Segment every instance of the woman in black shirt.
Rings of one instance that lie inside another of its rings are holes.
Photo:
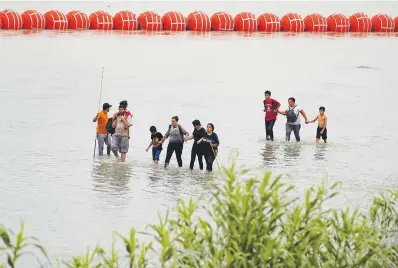
[[[197,155],[198,159],[199,165],[200,170],[203,170],[203,159],[202,161],[203,155],[203,146],[204,144],[197,142],[203,138],[206,132],[204,128],[201,125],[200,121],[195,119],[192,123],[194,127],[194,130],[191,136],[190,136],[186,139],[189,140],[194,139],[194,141],[191,152],[191,156],[190,169],[193,170],[194,165],[196,157]]]
[[[204,147],[203,146],[203,151],[206,163],[206,170],[209,172],[213,171],[212,170],[213,163],[217,155],[218,151],[219,141],[218,137],[216,133],[214,133],[214,125],[210,122],[207,126],[207,131],[204,136],[199,142],[203,143]]]

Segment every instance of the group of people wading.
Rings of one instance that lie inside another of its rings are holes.
[[[155,164],[158,164],[164,141],[169,138],[165,162],[165,169],[169,164],[173,153],[175,153],[177,161],[179,167],[182,167],[182,155],[184,143],[190,140],[194,140],[191,153],[190,169],[193,169],[196,158],[198,158],[199,166],[200,170],[203,170],[203,158],[205,159],[206,165],[206,171],[211,172],[213,168],[213,163],[217,157],[219,142],[218,136],[214,131],[214,125],[209,123],[206,130],[202,127],[199,119],[192,122],[194,129],[191,135],[178,123],[179,119],[178,116],[173,116],[168,129],[164,136],[158,131],[155,126],[150,126],[151,141],[146,149],[147,153],[152,146],[152,158]],[[130,140],[129,130],[132,125],[132,113],[127,110],[127,101],[121,101],[119,107],[119,112],[115,113],[112,118],[108,118],[108,114],[112,105],[104,102],[103,109],[93,118],[93,122],[97,122],[97,135],[99,156],[103,156],[104,145],[107,144],[107,154],[110,155],[111,150],[117,159],[121,153],[121,162],[125,162],[129,147],[129,138]]]
[[[265,121],[266,139],[273,141],[274,137],[273,128],[277,118],[278,113],[286,116],[287,121],[285,126],[286,128],[286,135],[285,137],[286,141],[290,141],[290,136],[293,131],[296,141],[299,142],[300,140],[300,131],[301,127],[300,118],[300,113],[304,118],[306,124],[313,123],[318,120],[318,126],[316,134],[316,142],[319,142],[321,136],[326,144],[327,136],[327,117],[325,114],[325,107],[319,107],[319,114],[312,120],[308,122],[307,116],[303,109],[296,105],[296,101],[294,97],[290,97],[288,100],[288,109],[283,111],[279,110],[280,106],[279,102],[271,98],[271,92],[267,90],[265,93],[265,100],[263,101],[264,107],[265,117]]]

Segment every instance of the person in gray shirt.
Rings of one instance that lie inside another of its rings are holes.
[[[159,143],[159,144],[163,144],[164,140],[170,137],[169,142],[167,149],[167,152],[165,162],[165,168],[168,166],[171,159],[173,153],[175,152],[177,161],[179,167],[182,167],[182,160],[181,156],[182,156],[183,145],[186,138],[189,134],[185,129],[178,124],[179,119],[178,116],[173,116],[168,130],[165,134],[163,138]]]
[[[303,109],[296,105],[294,97],[290,97],[288,100],[289,105],[287,110],[283,111],[278,110],[278,114],[279,113],[286,116],[287,120],[286,125],[286,141],[290,141],[291,132],[293,131],[294,134],[297,142],[301,141],[300,140],[300,130],[301,126],[300,119],[300,114],[304,117],[305,121],[305,123],[308,123],[308,120],[306,114]]]

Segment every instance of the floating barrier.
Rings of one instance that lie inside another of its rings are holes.
[[[371,32],[372,30],[372,22],[370,18],[364,13],[362,12],[357,12],[359,13],[355,13],[349,17],[350,22],[351,26],[351,31],[354,32]]]
[[[66,14],[66,16],[68,23],[68,29],[76,30],[80,30],[89,29],[90,25],[90,22],[88,16],[84,13],[78,10],[73,10]]]
[[[63,30],[67,29],[68,23],[66,16],[61,12],[56,10],[51,10],[47,12],[44,15],[46,25],[46,29],[53,30]]]
[[[305,17],[304,20],[305,26],[305,30],[309,32],[326,32],[328,28],[327,22],[326,18],[325,18],[319,14],[315,13],[316,14],[311,14]]]
[[[210,31],[211,29],[211,23],[210,19],[207,14],[201,11],[195,11],[191,13],[190,13],[187,18],[187,26],[188,30],[193,31]]]
[[[214,31],[233,31],[234,29],[234,20],[232,16],[228,13],[224,12],[217,12],[211,16],[211,29]]]
[[[345,33],[350,31],[350,20],[345,16],[341,14],[332,14],[327,18],[328,30],[328,31],[335,32]]]
[[[162,29],[162,21],[161,17],[158,13],[151,11],[147,11],[143,13],[142,13],[138,16],[138,20],[141,26],[142,31],[143,30],[152,31],[161,31]]]
[[[186,27],[186,19],[182,13],[173,11],[170,11],[163,15],[162,20],[163,26],[163,30],[170,31],[185,31]]]
[[[23,26],[24,29],[45,29],[45,19],[43,15],[39,12],[35,10],[28,10],[24,12],[21,15]]]
[[[289,13],[284,16],[281,19],[282,30],[288,32],[304,32],[305,28],[305,24],[304,21],[300,15],[296,13]]]
[[[146,11],[137,16],[130,11],[124,10],[117,12],[113,17],[106,11],[96,11],[89,16],[78,10],[73,10],[66,14],[56,10],[51,10],[43,14],[35,10],[24,11],[21,15],[13,10],[6,9],[0,12],[0,29],[9,30],[32,29],[69,30],[84,30],[88,29],[133,31],[137,30],[154,31],[186,31],[184,30],[203,32],[214,31],[265,32],[324,32],[328,31],[341,33],[352,32],[381,32],[390,33],[398,30],[398,16],[394,18],[387,14],[377,14],[370,18],[367,14],[360,12],[352,14],[348,17],[342,14],[335,13],[330,15],[326,18],[317,13],[306,15],[303,20],[302,15],[295,13],[287,13],[280,18],[272,13],[263,13],[256,18],[252,12],[242,12],[233,17],[230,13],[219,11],[209,17],[205,12],[196,10],[192,12],[186,17],[181,12],[173,11],[165,13],[162,17],[154,11]]]
[[[374,16],[373,16],[371,20],[372,22],[372,28],[374,32],[394,32],[395,28],[394,21],[389,15],[383,14],[378,14]]]
[[[19,30],[23,28],[23,24],[22,17],[16,12],[12,10],[6,9],[2,11],[0,11],[0,28],[7,30]]]
[[[279,17],[274,14],[270,13],[264,13],[257,18],[258,26],[258,31],[265,32],[280,32],[281,30],[281,23]]]
[[[117,30],[129,31],[134,30],[138,30],[139,24],[136,14],[126,10],[124,10],[115,14],[114,19],[113,17],[114,27]]]
[[[89,16],[90,25],[90,29],[97,30],[112,30],[114,26],[113,18],[108,12],[102,11],[96,11]]]

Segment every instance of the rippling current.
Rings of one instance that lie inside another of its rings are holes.
[[[149,223],[157,222],[157,212],[163,213],[179,199],[209,193],[208,183],[222,180],[217,175],[207,176],[198,170],[188,171],[191,143],[185,144],[183,152],[183,168],[178,169],[174,157],[168,170],[163,169],[165,150],[161,153],[161,166],[152,165],[150,153],[144,151],[150,140],[149,126],[155,125],[163,134],[167,129],[171,116],[178,115],[182,126],[192,132],[191,120],[198,119],[204,124],[212,122],[220,139],[219,165],[227,165],[230,152],[239,150],[238,164],[256,169],[265,168],[277,175],[284,174],[284,180],[296,186],[295,194],[302,196],[305,190],[328,175],[328,184],[342,180],[342,194],[330,204],[336,207],[352,205],[366,207],[372,196],[383,190],[398,186],[396,104],[398,100],[398,36],[389,36],[350,34],[345,36],[300,34],[251,35],[210,33],[146,34],[105,33],[92,31],[62,33],[47,31],[37,33],[0,31],[0,94],[1,106],[0,149],[0,222],[16,231],[22,218],[26,223],[27,232],[40,238],[53,257],[82,253],[86,246],[98,243],[109,247],[112,231],[127,232],[132,225],[142,232]],[[126,99],[134,116],[127,165],[122,165],[107,157],[92,159],[96,124],[91,121],[98,108],[102,64],[105,70],[101,102],[109,102],[116,107],[119,101]],[[288,97],[293,96],[311,119],[317,115],[319,106],[325,106],[328,117],[328,144],[315,144],[316,124],[302,125],[300,143],[284,141],[284,118],[279,115],[274,129],[276,142],[266,142],[264,130],[263,95],[268,88],[285,109]],[[103,3],[63,2],[13,3],[2,2],[1,6],[12,8],[20,12],[32,7],[44,12],[54,7],[63,11],[78,8],[88,13],[106,7],[111,14],[121,9],[155,10],[161,13],[169,8],[187,12],[197,9],[200,3],[128,3]],[[332,3],[306,5],[298,3],[268,4],[280,15],[291,10],[305,14],[318,11],[323,13],[382,12],[397,10],[397,3]],[[245,9],[260,14],[267,6],[256,3],[203,3],[202,10],[210,13],[220,8],[233,13]]]

